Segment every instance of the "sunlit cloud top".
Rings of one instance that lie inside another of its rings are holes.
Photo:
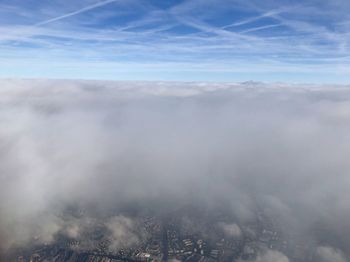
[[[219,1],[209,0],[164,1],[160,0],[82,0],[76,1],[50,0],[2,0],[0,4],[0,77],[31,77],[154,80],[191,80],[236,81],[251,80],[268,81],[349,83],[350,68],[349,44],[350,36],[350,2],[345,0],[324,1],[320,0],[297,1],[293,0],[223,0]]]

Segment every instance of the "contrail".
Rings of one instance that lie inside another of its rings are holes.
[[[277,9],[271,10],[260,15],[249,18],[242,21],[233,23],[222,27],[222,29],[226,29],[228,28],[240,26],[252,23],[253,22],[257,21],[264,18],[273,18],[278,15],[294,9],[296,9],[300,6],[296,5],[298,6],[293,6],[285,7]]]
[[[254,22],[261,19],[271,17],[275,15],[277,15],[283,12],[284,11],[276,10],[275,11],[271,11],[261,14],[261,15],[246,19],[242,21],[233,23],[222,27],[222,29],[244,25]]]
[[[57,21],[73,16],[79,14],[83,13],[88,11],[99,7],[104,6],[113,2],[115,2],[118,0],[108,0],[100,2],[89,6],[87,6],[83,8],[57,17],[47,20],[34,24],[34,26],[40,26],[44,25]]]

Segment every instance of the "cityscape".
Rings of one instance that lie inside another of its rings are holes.
[[[291,262],[299,262],[318,261],[315,255],[318,243],[304,235],[286,235],[262,211],[256,213],[255,221],[244,224],[230,223],[230,217],[220,212],[213,214],[202,212],[193,214],[193,208],[184,208],[162,216],[147,216],[138,218],[138,222],[133,229],[139,235],[143,236],[140,240],[126,247],[113,246],[113,240],[104,225],[95,225],[83,240],[79,240],[65,236],[58,236],[54,243],[36,246],[29,249],[19,249],[13,251],[11,261],[26,262],[36,262],[49,261],[62,262],[66,261],[75,262],[83,262],[146,261],[199,261],[203,262],[226,261],[255,261],[258,256],[271,252],[288,257]],[[120,239],[120,243],[127,242],[129,239]],[[128,218],[122,216],[117,216],[123,220]],[[87,248],[86,241],[90,242]],[[125,238],[131,237],[124,235]]]

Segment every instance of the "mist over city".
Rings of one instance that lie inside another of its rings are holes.
[[[159,223],[160,230],[175,231],[196,244],[194,237],[207,243],[207,257],[214,259],[230,254],[235,261],[347,261],[350,249],[349,208],[349,165],[348,157],[350,148],[349,129],[350,122],[349,107],[350,92],[347,86],[266,84],[254,82],[224,84],[168,82],[122,82],[27,80],[1,80],[1,181],[0,214],[1,249],[4,253],[15,254],[40,247],[53,248],[56,244],[62,248],[72,245],[71,249],[78,253],[97,249],[103,240],[108,252],[139,248],[159,234],[159,245],[164,245],[164,232],[154,232],[147,228],[148,223]],[[166,255],[170,259],[195,259],[194,251],[186,256],[184,249],[182,253]],[[231,253],[215,246],[221,241],[236,243]],[[220,253],[217,257],[210,253],[209,246]]]

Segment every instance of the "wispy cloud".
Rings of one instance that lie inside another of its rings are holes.
[[[270,24],[272,25],[268,25],[256,27],[250,28],[246,30],[241,31],[240,33],[249,33],[258,31],[263,30],[269,29],[282,26],[282,24]]]
[[[75,11],[67,13],[63,15],[50,19],[34,24],[34,26],[40,26],[55,22],[60,20],[68,18],[82,13],[90,11],[99,7],[101,7],[112,3],[117,1],[119,0],[105,0],[107,1],[103,1],[87,6]]]
[[[232,1],[224,0],[222,5],[218,6],[211,0],[200,1],[191,0],[175,4],[131,0],[125,1],[111,0],[94,3],[86,0],[80,2],[81,8],[77,8],[77,3],[67,3],[60,5],[54,0],[50,6],[40,2],[35,10],[26,5],[16,7],[6,0],[2,5],[7,7],[0,10],[1,15],[8,18],[8,23],[0,23],[0,59],[17,61],[20,55],[30,60],[44,59],[48,55],[56,61],[69,64],[72,60],[96,64],[105,65],[107,71],[113,71],[113,63],[137,64],[138,71],[135,76],[142,72],[149,72],[150,64],[162,65],[170,71],[192,71],[196,67],[199,76],[201,65],[208,71],[208,63],[214,75],[220,74],[214,68],[220,66],[223,72],[242,71],[270,71],[270,75],[288,73],[294,68],[296,73],[309,72],[312,67],[316,75],[329,69],[333,75],[349,70],[350,32],[343,24],[350,20],[350,15],[335,16],[331,6],[327,7],[330,12],[323,12],[324,8],[310,1],[296,5],[283,5],[273,1],[261,2],[255,1],[247,2],[238,0]],[[24,21],[17,19],[11,20],[11,12],[18,14],[25,14]],[[37,23],[37,17],[49,17],[54,17]],[[160,69],[154,69],[151,74],[158,74]]]
[[[236,22],[223,26],[222,29],[225,29],[240,26],[248,24],[255,22],[264,18],[274,18],[274,16],[282,13],[288,10],[287,8],[282,8],[284,9],[272,10],[259,15],[252,17]]]

